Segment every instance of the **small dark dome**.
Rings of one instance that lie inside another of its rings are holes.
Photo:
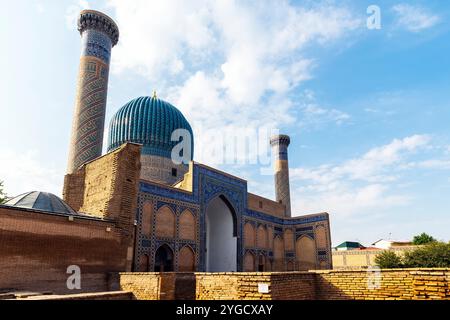
[[[53,194],[45,192],[31,191],[20,195],[6,202],[5,205],[16,207],[31,209],[39,210],[48,212],[68,214],[77,214],[74,210],[61,199],[57,196]]]
[[[192,128],[181,112],[174,106],[169,103],[155,97],[139,97],[129,102],[119,109],[116,114],[112,117],[109,128],[108,152],[127,142],[133,142],[143,145],[142,153],[148,155],[153,155],[170,158],[172,150],[178,142],[171,141],[171,136],[174,130],[179,129],[186,129],[191,135],[191,159],[192,161],[194,141]]]

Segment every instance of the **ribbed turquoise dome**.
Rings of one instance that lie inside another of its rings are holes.
[[[115,114],[111,120],[109,129],[108,152],[118,147],[126,142],[131,142],[138,143],[143,145],[142,154],[155,155],[170,158],[173,147],[179,142],[171,141],[171,137],[174,130],[179,129],[187,129],[191,135],[191,161],[192,159],[194,142],[192,128],[181,112],[175,107],[169,103],[155,97],[139,97],[127,103]]]

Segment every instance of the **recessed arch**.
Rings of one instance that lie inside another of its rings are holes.
[[[264,248],[264,249],[268,247],[267,235],[267,231],[265,226],[261,224],[261,225],[258,226],[257,231],[257,246],[260,248]]]
[[[273,248],[274,231],[272,226],[268,226],[267,229],[268,246],[268,247],[271,251]]]
[[[196,271],[195,270],[195,255],[194,251],[189,245],[185,245],[179,252],[178,261],[178,266],[179,271],[186,272]]]
[[[244,246],[248,248],[252,248],[256,247],[256,243],[255,228],[254,228],[252,223],[251,222],[247,222],[244,226]]]
[[[149,236],[151,235],[152,219],[154,218],[152,217],[153,211],[153,202],[151,201],[146,201],[143,206],[142,213],[141,226],[142,230],[142,234]]]
[[[169,272],[174,271],[174,256],[172,248],[166,244],[162,244],[157,250],[155,254],[155,266],[154,271],[157,272]]]
[[[193,214],[189,209],[185,209],[181,214],[179,218],[179,237],[180,239],[189,240],[195,240],[196,238],[196,222],[195,218]]]
[[[252,252],[248,251],[247,251],[244,256],[244,272],[251,272],[255,270],[255,256]]]
[[[316,244],[318,248],[327,248],[327,239],[326,230],[324,226],[320,225],[316,228],[315,232]]]
[[[267,259],[265,255],[262,253],[261,252],[258,256],[258,261],[257,270],[258,272],[262,272],[267,271],[266,263]]]
[[[307,270],[316,268],[316,247],[314,239],[307,235],[302,235],[297,239],[296,244],[296,253],[298,266],[299,270]]]
[[[206,270],[209,272],[228,272],[237,271],[237,218],[234,208],[224,195],[220,195],[211,200],[207,206],[205,219],[206,229]]]
[[[287,229],[284,231],[285,249],[287,251],[293,251],[294,249],[294,235],[292,230],[291,229]]]
[[[233,223],[233,236],[236,237],[237,237],[238,232],[237,213],[236,215],[237,210],[224,194],[220,194],[217,198],[220,198],[225,204],[228,208],[232,215]],[[211,200],[210,203],[212,202]]]
[[[273,256],[274,254],[273,269],[275,271],[284,271],[284,257],[285,253],[284,248],[284,243],[282,238],[278,235],[274,237],[274,247]]]
[[[150,262],[150,258],[148,254],[144,254],[140,256],[139,261],[139,271],[143,272],[147,272],[151,270],[149,270]]]
[[[158,237],[175,238],[175,215],[172,209],[167,204],[159,208],[156,214],[156,236]]]

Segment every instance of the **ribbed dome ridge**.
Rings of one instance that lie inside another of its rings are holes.
[[[74,210],[61,199],[55,195],[51,193],[36,191],[32,191],[20,195],[6,202],[5,205],[16,207],[32,209],[44,211],[49,212],[71,214],[77,214]]]
[[[150,154],[170,158],[172,149],[178,143],[171,141],[172,132],[177,129],[187,129],[191,135],[191,154],[193,154],[193,135],[191,126],[181,112],[175,107],[166,101],[153,97],[153,98],[145,96],[134,99],[123,106],[112,118],[109,127],[108,152],[118,147],[126,142],[131,142],[138,143],[143,145],[143,154]]]

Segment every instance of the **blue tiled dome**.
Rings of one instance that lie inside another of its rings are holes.
[[[61,199],[55,195],[51,193],[44,192],[32,191],[20,195],[6,202],[5,205],[16,207],[38,210],[55,213],[72,214],[77,214],[74,210]]]
[[[175,107],[169,103],[155,97],[139,97],[127,103],[115,114],[111,120],[109,128],[108,152],[118,147],[125,142],[131,142],[138,143],[143,145],[142,154],[155,155],[170,158],[173,147],[178,143],[171,141],[172,132],[177,129],[185,129],[189,131],[191,135],[191,155],[193,155],[193,150],[194,140],[191,126],[181,112]]]

